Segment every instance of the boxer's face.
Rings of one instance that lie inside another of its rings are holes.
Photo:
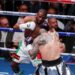
[[[38,12],[36,16],[36,20],[38,24],[42,24],[40,23],[44,22],[46,15],[45,17],[44,13],[40,12]]]

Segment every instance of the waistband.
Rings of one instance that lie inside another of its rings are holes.
[[[42,65],[46,66],[44,67],[55,66],[61,63],[62,62],[62,58],[61,57],[57,59],[52,61],[42,60]]]

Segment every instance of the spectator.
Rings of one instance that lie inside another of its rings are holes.
[[[51,7],[48,8],[48,14],[63,14],[63,15],[67,14],[68,10],[68,9],[66,4],[56,3],[52,3]],[[58,23],[59,21],[64,23],[65,25],[67,22],[67,20],[61,19],[60,20],[59,18]]]
[[[65,37],[64,41],[65,39],[66,51],[68,53],[74,52],[73,48],[75,45],[74,41],[75,43],[75,37],[73,36],[67,36],[69,37]],[[65,31],[70,32],[75,32],[75,21],[69,21],[66,26],[65,29]]]
[[[18,8],[18,12],[28,12],[28,10],[29,10],[27,5],[25,4],[21,4]],[[19,17],[17,21],[18,24],[24,23],[24,17],[26,16],[21,16],[23,17]]]
[[[17,47],[18,45],[18,43],[19,41],[24,39],[24,33],[22,32],[23,33],[17,32],[15,32],[13,36],[13,45]],[[22,4],[18,7],[18,11],[21,12],[28,12],[28,6],[24,4]],[[24,23],[24,20],[25,16],[21,16],[23,17],[19,17],[16,24],[20,25],[20,24]],[[16,35],[17,35],[17,36],[16,37]]]
[[[4,31],[0,31],[0,47],[2,47],[11,48],[12,46],[12,39],[13,33],[11,32],[7,33],[9,32]],[[8,28],[9,26],[9,22],[7,18],[5,17],[1,17],[0,20],[0,27]],[[0,55],[1,57],[5,57],[7,60],[11,60],[10,54],[9,51],[6,51],[0,50]]]
[[[11,17],[9,17],[11,19],[11,25],[12,25],[12,28],[14,24],[21,24],[21,23],[24,23],[24,18],[25,16],[20,16],[20,17],[14,16],[15,17],[11,16]],[[17,12],[28,12],[29,9],[28,9],[28,6],[26,4],[21,4],[17,7]],[[13,21],[12,19],[14,19]],[[12,18],[11,17],[12,17]]]
[[[56,31],[64,31],[64,24],[63,23],[59,21],[58,23],[58,20],[55,18],[51,18],[47,20],[49,21],[48,22],[50,26],[56,29]]]
[[[49,7],[48,10],[48,14],[58,14],[58,10],[54,7]]]
[[[17,48],[18,44],[19,41],[24,39],[24,33],[18,32],[12,32],[0,31],[0,47],[13,48]],[[0,20],[0,27],[3,27],[8,28],[9,26],[9,22],[7,18],[5,17],[1,17]],[[10,52],[8,51],[1,51],[0,54],[0,56],[4,57],[9,60],[11,59],[10,54]]]
[[[26,4],[22,4],[18,6],[18,11],[21,12],[28,12],[28,10],[29,10],[27,5]]]
[[[49,13],[47,14],[58,14],[58,10],[54,7],[50,7],[47,12]],[[59,28],[63,28],[62,30],[64,30],[64,24],[61,20],[58,19],[57,21]]]
[[[0,38],[1,36],[0,42],[0,46],[3,47],[10,47],[10,44],[8,44],[11,43],[10,40],[11,42],[11,38],[9,34],[11,34],[5,31],[0,31]],[[5,17],[1,17],[0,20],[0,27],[8,28],[9,26],[9,22],[7,18]],[[5,42],[7,41],[8,42],[10,42],[8,43]],[[6,38],[9,37],[10,39]]]

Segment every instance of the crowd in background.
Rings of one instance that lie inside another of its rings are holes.
[[[37,13],[38,10],[42,8],[45,9],[46,9],[47,13],[50,14],[54,14],[58,15],[56,14],[67,15],[75,15],[75,7],[74,9],[75,5],[73,4],[68,4],[56,3],[44,2],[28,1],[23,1],[11,0],[13,1],[9,0],[0,0],[0,12],[1,10],[10,11],[25,12],[30,12]],[[0,47],[15,48],[17,48],[19,40],[25,39],[24,38],[24,33],[14,32],[8,32],[0,31]],[[55,27],[56,31],[71,32],[75,32],[75,20],[73,19],[68,20],[62,19],[51,18],[49,22],[50,22],[49,24]],[[20,17],[18,16],[6,16],[0,15],[0,27],[5,27],[9,28],[7,27],[12,27],[16,24],[20,24],[24,23],[24,18],[25,16]],[[75,45],[75,41],[74,36],[70,37],[72,36],[64,36],[66,37],[61,36],[60,37],[65,44],[66,46],[66,51],[64,51],[70,53],[75,51],[74,49]],[[7,57],[9,57],[9,51],[8,53],[7,51],[5,57]],[[8,54],[8,56],[7,56],[7,52]],[[47,22],[47,19],[46,20]],[[2,55],[3,57],[3,54]]]

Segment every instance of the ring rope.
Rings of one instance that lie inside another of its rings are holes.
[[[4,31],[11,32],[23,32],[23,30],[18,30],[11,28],[6,28],[0,27],[0,31]],[[75,36],[75,33],[73,32],[58,32],[60,36]]]
[[[0,50],[6,51],[15,52],[16,50],[17,49],[6,48],[0,47]],[[75,56],[75,54],[73,53],[61,53],[61,55],[68,55]]]
[[[0,27],[0,31],[12,32],[23,32],[23,30],[10,28],[6,28]]]
[[[58,32],[60,36],[70,36],[74,37],[75,36],[75,32]]]
[[[17,51],[15,50],[17,49],[6,48],[0,47],[0,50],[8,51],[13,52]]]
[[[18,16],[31,16],[32,15],[33,16],[37,14],[35,13],[30,13],[26,12],[28,13],[24,12],[19,12],[7,11],[0,11],[0,15],[5,15]],[[59,15],[47,14],[48,19],[49,18],[53,17],[61,19],[75,19],[75,16],[65,15]]]

